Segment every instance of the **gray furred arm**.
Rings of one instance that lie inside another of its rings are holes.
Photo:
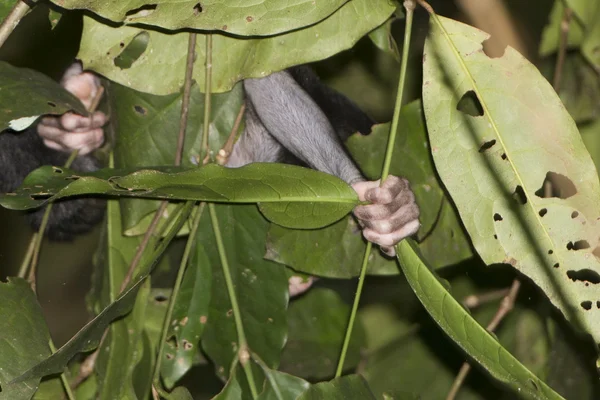
[[[312,168],[334,175],[350,184],[363,180],[362,175],[346,152],[326,116],[312,99],[300,86],[287,71],[281,71],[259,79],[245,79],[244,84],[246,93],[253,105],[257,115],[271,135],[296,157]]]

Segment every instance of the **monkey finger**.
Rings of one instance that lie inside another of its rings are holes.
[[[61,127],[60,122],[60,117],[56,116],[46,116],[42,118],[38,124],[38,127],[42,126],[55,127]]]
[[[363,234],[365,238],[369,241],[384,247],[394,246],[398,243],[403,239],[414,234],[419,230],[420,224],[418,220],[412,220],[405,225],[401,228],[393,232],[384,234],[379,233],[370,229],[363,230]]]
[[[68,131],[77,132],[83,132],[87,131],[91,129],[98,128],[102,127],[106,122],[107,118],[105,114],[101,112],[96,112],[89,117],[80,115],[73,113],[66,113],[60,118],[60,122],[64,129]]]
[[[393,246],[380,246],[380,248],[381,252],[390,257],[394,257],[396,254],[395,247]]]
[[[390,203],[401,193],[405,191],[411,191],[407,180],[390,174],[380,187],[373,188],[365,193],[365,199],[375,204],[386,204]]]
[[[373,204],[354,207],[354,213],[360,220],[378,220],[387,219],[391,217],[399,211],[403,207],[410,204],[415,204],[415,197],[412,191],[408,190],[404,190],[397,195],[393,200],[393,201],[386,204]]]
[[[359,219],[362,223],[363,227],[382,234],[391,233],[399,229],[413,220],[418,220],[420,213],[419,207],[413,202],[404,205],[393,214],[384,219]]]
[[[378,187],[379,185],[379,180],[375,181],[363,181],[357,182],[351,185],[353,189],[354,189],[358,196],[360,201],[366,201],[365,195],[367,191]]]
[[[63,151],[79,150],[81,155],[87,154],[101,146],[104,137],[102,129],[96,129],[85,132],[79,133],[70,133],[59,136],[53,139],[51,138],[46,138],[53,141],[61,146]]]
[[[92,73],[87,72],[74,76],[73,76],[63,81],[63,87],[80,99],[86,108],[90,107],[100,87],[100,79]]]

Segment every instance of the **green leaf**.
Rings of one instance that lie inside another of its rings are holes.
[[[58,167],[42,167],[31,173],[16,192],[0,195],[0,205],[12,209],[30,209],[65,197],[86,194],[102,194],[114,196],[153,198],[175,200],[194,200],[230,203],[258,203],[262,213],[270,220],[284,226],[304,229],[325,226],[338,220],[350,212],[357,202],[357,195],[350,186],[336,177],[310,169],[289,165],[269,163],[255,163],[239,168],[228,168],[210,164],[203,167],[184,170],[180,168],[164,167],[153,169],[143,169],[138,171],[105,169],[85,174]]]
[[[116,168],[130,168],[142,166],[173,165],[177,144],[177,134],[173,134],[179,130],[182,97],[181,93],[164,96],[157,96],[138,92],[115,83],[110,90],[111,98],[116,110],[116,124],[119,128],[119,137],[114,150]],[[212,95],[209,144],[210,149],[216,154],[226,141],[243,101],[242,85],[236,85],[232,91],[226,93]],[[182,163],[183,165],[191,167],[199,164],[204,117],[204,95],[198,89],[197,85],[192,85]],[[149,225],[160,202],[136,199],[121,199],[124,224],[123,228],[126,235],[142,235]],[[167,212],[172,213],[176,205],[169,205]]]
[[[339,295],[331,289],[319,288],[314,288],[300,298],[291,303],[287,314],[288,324],[288,339],[282,355],[280,370],[310,380],[330,378],[334,375],[350,313],[350,306],[341,300]],[[355,324],[344,367],[346,371],[354,368],[360,360],[360,350],[365,340],[364,330],[360,324]]]
[[[525,367],[519,361],[500,345],[496,338],[478,323],[451,295],[419,256],[417,247],[413,240],[405,239],[396,248],[400,265],[405,276],[417,296],[429,314],[449,337],[497,380],[505,384],[524,397],[534,399],[563,399],[560,395],[555,392]]]
[[[0,131],[8,128],[18,131],[26,129],[43,114],[62,114],[68,111],[73,110],[82,115],[87,115],[86,109],[76,97],[61,87],[58,83],[41,73],[30,69],[15,67],[0,60]]]
[[[238,205],[234,206],[219,205],[216,209],[237,299],[240,307],[241,318],[250,351],[257,354],[270,368],[276,368],[279,364],[280,354],[286,340],[287,332],[286,312],[288,300],[288,285],[286,271],[282,266],[263,259],[266,233],[269,224],[254,207]],[[218,252],[208,213],[202,217],[196,246],[201,247],[208,257],[212,269],[211,300],[207,323],[201,343],[205,352],[215,364],[217,373],[222,378],[230,371],[232,364],[238,357],[239,344],[237,332]]]
[[[110,324],[107,334],[99,351],[94,371],[98,376],[98,399],[137,399],[136,391],[133,382],[133,378],[136,366],[141,360],[144,354],[142,337],[145,320],[146,307],[150,289],[150,282],[146,281],[138,291],[132,311],[122,318]],[[140,238],[124,237],[121,232],[121,217],[120,208],[117,201],[112,200],[107,203],[107,235],[106,244],[96,259],[99,266],[98,270],[103,272],[103,287],[101,291],[100,298],[105,300],[104,306],[108,306],[116,300],[119,294],[121,285],[124,279],[141,240]]]
[[[183,279],[175,304],[164,351],[162,356],[161,373],[165,385],[169,390],[192,366],[194,357],[197,357],[200,351],[199,344],[208,318],[211,295],[211,289],[212,275],[210,262],[203,246],[197,246],[192,254],[185,272]]]
[[[383,24],[369,33],[369,37],[375,46],[384,52],[390,55],[398,62],[400,62],[400,55],[397,44],[393,36],[391,29],[392,29],[392,25],[396,18],[389,19]]]
[[[265,375],[266,379],[265,388],[258,397],[257,400],[277,400],[296,399],[305,392],[309,388],[310,384],[306,381],[300,378],[278,371],[268,368],[266,364],[255,355],[252,356],[253,360],[258,363]]]
[[[600,4],[595,3],[596,9],[591,15],[591,22],[586,28],[586,34],[581,49],[582,53],[590,63],[592,63],[596,70],[600,69]],[[591,5],[594,2],[590,2]]]
[[[40,376],[32,376],[17,383],[10,382],[51,354],[49,345],[50,337],[41,308],[28,282],[19,278],[9,278],[8,283],[0,282],[0,330],[1,334],[0,347],[0,400],[29,400],[37,390],[40,380]]]
[[[194,400],[193,397],[187,388],[183,387],[176,387],[170,394],[167,398],[167,400]]]
[[[426,43],[423,91],[425,110],[436,167],[455,203],[477,251],[487,264],[508,263],[533,280],[566,317],[592,335],[596,343],[600,343],[600,308],[596,307],[598,292],[596,285],[600,276],[600,262],[593,252],[600,239],[598,226],[600,187],[594,165],[571,118],[550,85],[529,62],[509,47],[502,58],[489,59],[483,51],[481,43],[489,37],[485,33],[448,19],[438,18]],[[461,111],[461,102],[467,99],[474,101],[479,111],[474,115]],[[548,183],[554,188],[553,197],[543,197]]]
[[[549,16],[549,22],[544,28],[538,52],[540,56],[545,57],[551,54],[558,52],[560,44],[561,31],[561,24],[563,20],[564,12],[565,8],[562,0],[556,0]],[[584,35],[584,27],[578,18],[571,18],[569,26],[568,39],[567,46],[570,48],[575,47],[579,47],[583,41]]]
[[[581,132],[582,139],[593,160],[596,167],[596,170],[600,172],[600,119],[597,120],[581,128],[580,132]]]
[[[270,0],[267,5],[263,2],[242,3],[232,0],[205,0],[201,2],[194,0],[184,0],[175,2],[167,0],[154,0],[150,3],[145,0],[114,0],[106,1],[72,0],[54,0],[58,6],[69,9],[84,9],[89,10],[102,17],[117,22],[158,26],[170,30],[178,30],[190,28],[208,31],[223,31],[234,35],[253,36],[271,35],[294,30],[317,23],[333,13],[348,0],[332,0],[325,2],[318,2],[305,0],[297,1],[292,4],[286,0]]]
[[[264,38],[241,38],[227,35],[213,34],[212,57],[212,93],[229,91],[237,81],[247,78],[264,76],[291,66],[321,60],[352,47],[360,38],[384,22],[396,8],[388,0],[353,0],[346,3],[328,18],[304,29],[297,29],[281,35]],[[140,91],[156,94],[167,94],[179,91],[183,84],[189,33],[185,32],[173,34],[130,26],[111,27],[85,16],[83,37],[77,58],[82,60],[85,69],[91,69],[114,81]],[[148,44],[145,51],[127,68],[122,69],[115,65],[115,60],[138,35],[148,35]],[[198,34],[195,65],[193,78],[198,84],[201,91],[205,91],[204,71],[206,44],[206,35]],[[287,8],[281,12],[294,12]],[[264,9],[264,3],[259,6]]]
[[[347,375],[328,382],[323,382],[312,385],[298,400],[361,400],[376,399],[364,379],[358,375]]]
[[[16,382],[22,382],[35,378],[61,372],[71,358],[80,352],[93,350],[98,344],[107,326],[114,320],[130,312],[136,300],[138,291],[162,254],[188,217],[194,203],[188,203],[167,235],[150,256],[143,256],[138,269],[138,274],[134,277],[130,286],[119,295],[114,302],[104,308],[100,313],[84,326],[81,330],[56,352],[51,356],[36,364],[14,380]]]

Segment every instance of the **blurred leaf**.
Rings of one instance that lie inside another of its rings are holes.
[[[0,20],[4,20],[11,10],[15,4],[15,2],[11,0],[0,0]]]
[[[172,291],[172,289],[157,288],[153,288],[148,297],[148,302],[145,320],[145,331],[147,332],[152,348],[158,348],[158,341],[162,332],[162,327],[165,316]]]
[[[589,124],[582,126],[580,129],[581,136],[586,147],[590,154],[598,172],[600,172],[600,119],[598,119],[593,122]]]
[[[219,205],[216,209],[236,295],[240,308],[242,322],[250,351],[257,354],[270,368],[276,368],[279,364],[280,354],[287,337],[286,311],[288,300],[288,285],[286,271],[282,266],[263,259],[266,233],[268,223],[253,206],[237,205],[233,206]],[[204,213],[197,239],[197,246],[202,247],[209,259],[212,270],[212,290],[209,314],[202,341],[202,348],[214,363],[219,376],[224,377],[237,357],[239,348],[238,336],[214,235],[208,213]]]
[[[18,131],[24,130],[37,120],[40,115],[47,114],[59,115],[71,110],[83,115],[87,115],[86,109],[76,97],[63,88],[59,84],[40,72],[24,68],[18,68],[0,60],[0,111],[0,131],[8,128]]]
[[[366,244],[362,237],[361,231],[352,217],[347,217],[329,226],[316,230],[299,230],[289,229],[273,224],[269,228],[265,258],[289,266],[295,270],[317,276],[333,278],[349,278],[358,276],[361,268],[360,261],[364,256]],[[394,275],[399,273],[395,262],[381,255],[378,250],[373,250],[367,273],[375,275]]]
[[[52,400],[59,399],[63,397],[65,393],[60,377],[57,376],[52,378],[43,380],[40,384],[38,389],[33,396],[33,400]]]
[[[161,372],[165,385],[169,390],[192,366],[193,360],[200,351],[199,344],[206,323],[208,319],[212,277],[210,261],[203,246],[197,246],[190,258],[178,295],[176,299],[165,347],[162,357]]]
[[[271,35],[294,30],[317,23],[333,13],[348,0],[331,0],[326,2],[298,1],[292,4],[286,0],[270,0],[267,5],[263,2],[247,3],[240,3],[234,0],[205,0],[201,2],[194,0],[184,0],[175,2],[167,0],[154,0],[150,3],[145,0],[122,0],[100,1],[78,0],[53,0],[58,5],[63,8],[89,10],[107,19],[128,24],[152,25],[172,30],[178,30],[190,28],[207,31],[222,31],[235,35],[252,36]]]
[[[228,168],[210,164],[203,167],[184,170],[180,168],[166,167],[137,170],[123,170],[105,169],[85,174],[58,167],[42,167],[31,173],[15,193],[0,195],[0,205],[13,209],[25,209],[42,206],[48,202],[70,196],[86,194],[105,194],[115,196],[156,198],[174,200],[197,200],[230,203],[259,203],[260,210],[268,219],[284,226],[304,229],[325,226],[338,220],[350,212],[357,202],[356,192],[346,183],[332,175],[305,168],[289,165],[269,163],[253,163],[240,168]]]
[[[132,311],[122,318],[110,324],[107,334],[99,351],[94,370],[98,377],[98,399],[137,399],[136,391],[133,382],[133,376],[136,367],[144,355],[142,338],[145,321],[146,304],[148,300],[150,288],[150,282],[146,281],[138,291]],[[107,234],[106,245],[101,249],[96,261],[104,276],[100,299],[105,299],[101,304],[105,307],[113,303],[119,296],[120,288],[141,240],[140,238],[124,237],[121,232],[121,215],[118,201],[110,200],[107,205]]]
[[[15,383],[11,382],[30,368],[51,355],[49,344],[50,337],[41,308],[28,282],[20,278],[9,278],[7,283],[0,282],[0,330],[1,334],[0,347],[0,400],[29,400],[38,388],[41,376],[30,376]]]
[[[589,25],[595,22],[595,18],[594,18],[598,3],[592,0],[558,0],[563,1],[566,5],[572,9],[576,18],[581,22],[586,29],[589,29]]]
[[[328,382],[323,382],[312,385],[298,400],[360,400],[376,399],[365,381],[360,375],[347,375]]]
[[[281,365],[280,370],[306,379],[314,380],[327,379],[334,375],[343,341],[350,313],[350,306],[342,301],[338,294],[331,289],[319,288],[314,288],[301,297],[291,303],[287,314],[288,326],[288,339],[281,358]],[[364,330],[360,324],[355,324],[344,367],[346,371],[354,368],[360,360],[360,352],[365,340]]]
[[[582,53],[593,65],[597,71],[600,70],[600,3],[590,1],[589,4],[594,4],[596,8],[591,14],[590,17],[592,18],[590,24],[586,26],[586,34],[581,49]]]
[[[391,31],[392,25],[396,18],[389,19],[383,24],[369,33],[369,37],[375,46],[384,52],[390,55],[399,63],[401,59],[397,44],[393,36]]]
[[[487,264],[508,263],[533,280],[556,306],[575,324],[588,332],[600,344],[600,308],[595,307],[597,298],[596,282],[600,282],[600,262],[593,252],[600,239],[598,226],[600,189],[597,173],[573,122],[550,85],[529,62],[509,47],[502,58],[489,59],[482,50],[481,44],[489,35],[470,27],[447,19],[441,19],[443,30],[435,24],[426,42],[423,92],[426,116],[437,170],[454,200],[477,251]],[[457,109],[461,96],[474,98],[480,106],[480,115],[472,116]],[[550,184],[554,189],[553,197],[544,197],[544,187]]]
[[[115,301],[103,309],[100,313],[84,326],[81,330],[56,352],[35,365],[18,377],[15,381],[22,382],[31,379],[61,372],[68,362],[78,353],[95,349],[107,326],[114,320],[130,312],[136,300],[138,291],[162,254],[177,232],[190,214],[193,203],[188,203],[167,235],[150,256],[143,256],[142,260],[138,266],[137,273],[128,288],[118,295]]]
[[[549,16],[548,24],[544,27],[538,52],[540,56],[545,57],[554,53],[558,52],[560,44],[560,38],[562,34],[561,26],[564,16],[564,12],[565,8],[562,0],[555,0],[552,10]],[[578,18],[571,18],[569,26],[567,45],[568,48],[579,47],[583,41],[584,35],[584,27]]]
[[[170,394],[167,398],[167,400],[194,400],[190,392],[184,387],[176,387]]]
[[[396,8],[387,0],[354,0],[346,3],[328,18],[304,29],[297,29],[281,35],[263,38],[243,38],[213,33],[212,58],[212,92],[222,92],[230,90],[237,81],[251,77],[260,77],[296,65],[324,59],[351,47],[363,36],[384,22]],[[91,69],[111,80],[140,91],[156,94],[167,94],[179,91],[183,84],[189,33],[168,34],[132,26],[111,27],[89,17],[85,17],[83,37],[77,58],[82,60],[85,69]],[[122,69],[115,65],[115,57],[119,56],[132,40],[145,31],[150,38],[146,50],[132,63],[130,68]],[[193,79],[197,82],[201,91],[205,91],[204,71],[206,44],[206,36],[199,33]],[[293,25],[283,21],[287,29],[295,29]],[[289,7],[277,12],[292,12]],[[322,7],[329,9],[331,2],[324,2],[328,5]],[[241,23],[246,24],[245,16]],[[311,5],[316,2],[304,2]],[[262,2],[259,7],[264,10]]]
[[[268,368],[255,354],[252,359],[260,365],[265,375],[266,379],[265,387],[256,400],[273,400],[296,399],[305,392],[309,388],[310,384],[306,381],[300,378],[278,371]]]
[[[396,246],[399,262],[406,278],[423,305],[430,315],[448,336],[474,360],[489,372],[491,376],[508,386],[521,396],[534,399],[563,399],[534,374],[533,374],[505,349],[500,344],[497,339],[478,323],[451,295],[419,256],[417,247],[413,240],[407,239]]]
[[[119,128],[119,137],[115,147],[115,167],[122,168],[162,165],[173,165],[177,142],[176,133],[179,129],[182,97],[181,93],[164,96],[157,96],[138,92],[115,83],[110,89],[111,99],[115,105],[116,113],[116,124]],[[209,141],[210,149],[216,154],[226,141],[243,101],[242,85],[238,84],[228,93],[211,95],[211,117]],[[197,85],[192,85],[182,164],[190,167],[199,165],[201,143],[203,134],[204,108],[204,95],[198,89]],[[156,201],[136,199],[121,199],[124,224],[123,228],[126,235],[142,235],[149,225],[160,202]],[[177,205],[170,205],[167,210],[171,214]]]

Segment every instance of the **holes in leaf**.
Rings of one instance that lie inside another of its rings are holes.
[[[577,193],[577,190],[573,182],[567,177],[561,174],[549,171],[546,176],[540,188],[535,193],[539,198],[554,197],[564,199],[571,197]]]
[[[497,234],[495,234],[493,235],[494,239],[498,239],[498,238]]]
[[[143,116],[145,116],[147,114],[147,110],[143,107],[139,105],[134,105],[134,107],[133,107],[135,112]]]
[[[553,267],[555,268],[559,268],[559,266],[560,266],[558,262],[554,264]]]
[[[201,4],[202,3],[196,3],[193,8],[193,14],[196,16],[203,12],[203,8]]]
[[[534,390],[539,391],[538,384],[537,386],[536,382],[531,379],[529,379],[529,383],[531,384],[534,389]]]
[[[503,56],[506,48],[506,45],[499,40],[494,37],[490,37],[482,42],[482,48],[484,53],[490,58],[499,58]]]
[[[548,249],[548,254],[551,255],[553,254],[553,250],[551,248],[549,251]]]
[[[54,102],[48,101],[47,104],[48,105],[51,107],[54,107],[52,108],[56,107],[56,104]]]
[[[494,221],[499,222],[497,221],[501,221],[503,220],[502,216],[498,213],[495,213],[493,217]]]
[[[482,153],[487,150],[494,146],[496,144],[496,140],[494,139],[491,140],[483,143],[479,149],[479,152]]]
[[[597,272],[590,269],[582,269],[577,271],[573,270],[567,271],[567,277],[575,282],[577,281],[588,282],[594,284],[600,283],[600,276]]]
[[[540,210],[539,213],[540,217],[544,217],[547,213],[547,209],[545,208],[544,208]]]
[[[522,187],[523,186],[517,185],[513,194],[513,198],[521,205],[525,205],[527,202],[527,197]]]
[[[193,344],[187,340],[183,339],[182,341],[183,349],[187,351],[191,350],[193,348]]]
[[[135,61],[137,61],[141,55],[145,52],[148,46],[149,38],[148,32],[144,31],[137,34],[131,41],[121,52],[118,56],[114,58],[114,65],[121,69],[127,69],[131,67]]]
[[[566,247],[568,251],[569,250],[576,250],[574,251],[590,248],[589,242],[585,240],[578,240],[580,241],[571,242],[567,243]]]
[[[596,306],[599,310],[600,308],[600,301],[596,301]]]
[[[155,302],[160,303],[164,302],[168,300],[168,296],[165,295],[161,293],[157,293],[154,298]]]
[[[61,168],[57,167],[51,167],[53,168],[53,172],[57,174],[62,174],[63,172],[63,170]]]
[[[581,307],[586,310],[591,310],[592,306],[592,302],[590,301],[585,301],[581,302]]]
[[[596,247],[592,252],[592,253],[596,258],[600,260],[600,245]]]
[[[501,158],[506,161],[507,160],[507,156],[506,153],[502,153]]]
[[[571,218],[574,219],[578,217],[579,215],[580,214],[576,211],[573,211],[571,214]]]
[[[147,4],[138,8],[127,11],[126,14],[127,19],[130,20],[147,17],[151,15],[157,8],[157,4]]]
[[[476,94],[473,90],[469,90],[462,96],[457,105],[457,110],[474,117],[479,117],[484,115],[483,108]]]

